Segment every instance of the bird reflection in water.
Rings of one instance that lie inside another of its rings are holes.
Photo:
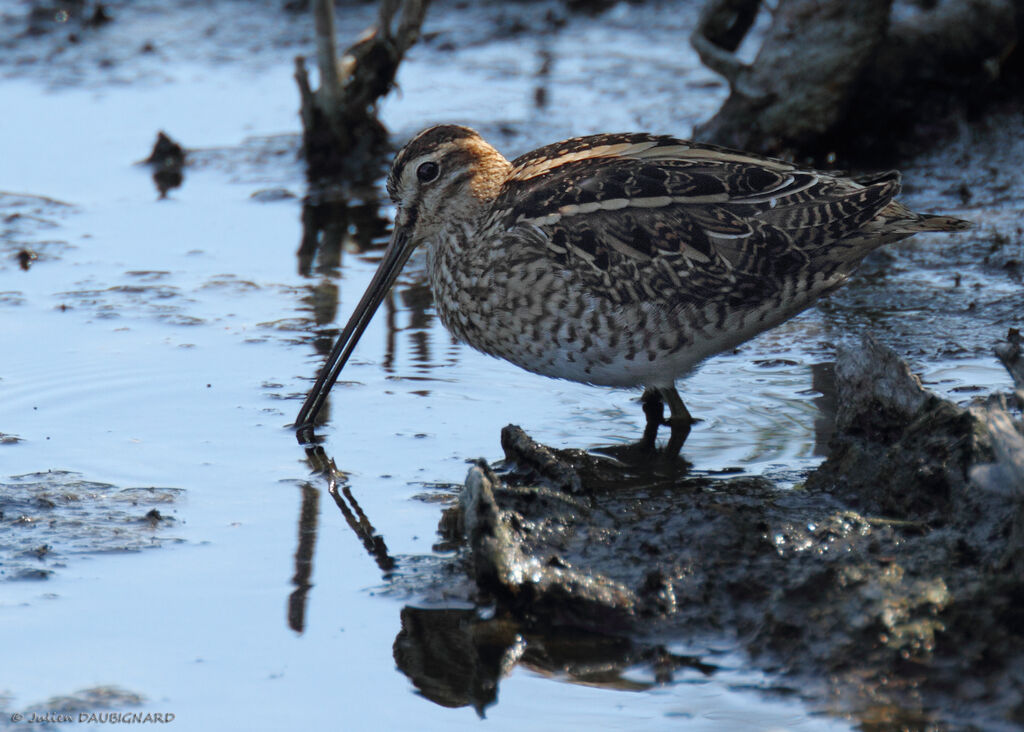
[[[698,657],[671,653],[662,645],[638,643],[626,637],[561,628],[529,628],[506,614],[489,609],[466,606],[461,608],[427,608],[407,606],[400,611],[401,628],[393,644],[393,656],[398,667],[426,699],[446,707],[472,706],[482,718],[486,708],[497,702],[499,682],[518,665],[554,679],[624,691],[641,691],[677,681],[681,671],[692,670],[706,678],[717,669]],[[399,564],[353,495],[347,476],[319,445],[305,448],[310,469],[325,478],[330,494],[346,522],[380,570],[386,582],[394,581]],[[305,481],[300,487],[302,495],[293,586],[288,605],[288,625],[295,631],[302,634],[315,550],[320,490]],[[650,670],[650,681],[626,678],[626,672],[642,666]]]

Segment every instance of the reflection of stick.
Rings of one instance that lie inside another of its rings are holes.
[[[299,520],[298,544],[295,556],[295,572],[292,582],[296,588],[289,597],[288,606],[288,626],[300,634],[304,629],[307,594],[312,585],[310,581],[312,570],[317,531],[319,490],[307,482],[302,484],[302,503]]]

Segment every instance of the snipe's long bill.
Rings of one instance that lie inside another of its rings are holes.
[[[335,344],[297,416],[295,423],[299,441],[305,443],[311,440],[313,427],[333,386],[370,321],[415,248],[415,244],[410,242],[407,230],[400,228],[396,225],[392,238],[385,252],[384,257],[368,287]]]
[[[670,407],[668,452],[679,451],[693,421],[674,384],[702,361],[787,320],[842,284],[873,249],[923,231],[960,231],[971,225],[961,219],[915,213],[894,199],[901,185],[898,171],[857,179],[804,169],[787,162],[665,136],[642,134],[608,134],[577,138],[542,147],[510,162],[471,129],[445,124],[422,131],[397,154],[387,180],[388,193],[397,205],[394,233],[379,268],[334,347],[296,419],[300,441],[308,441],[329,392],[366,327],[415,247],[426,244],[430,285],[439,317],[455,337],[479,350],[541,375],[597,385],[645,387],[646,445],[652,448],[665,401]]]

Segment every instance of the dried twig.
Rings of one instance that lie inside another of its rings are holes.
[[[376,115],[376,102],[392,88],[399,64],[410,47],[417,41],[429,0],[382,0],[379,7],[378,25],[370,29],[339,58],[336,47],[333,0],[315,0],[313,10],[317,44],[317,61],[321,86],[315,90],[311,88],[303,57],[297,58],[295,76],[301,98],[301,111],[304,127],[304,151],[311,180],[343,178],[358,179],[374,177],[373,163],[383,148],[388,134]],[[402,13],[393,31],[399,9]]]

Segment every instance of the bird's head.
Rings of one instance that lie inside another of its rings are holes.
[[[396,156],[387,180],[387,190],[397,208],[393,241],[403,238],[413,247],[432,239],[446,222],[456,221],[466,224],[476,222],[497,195],[512,165],[499,152],[471,128],[453,125],[439,125],[425,130],[410,140]]]

